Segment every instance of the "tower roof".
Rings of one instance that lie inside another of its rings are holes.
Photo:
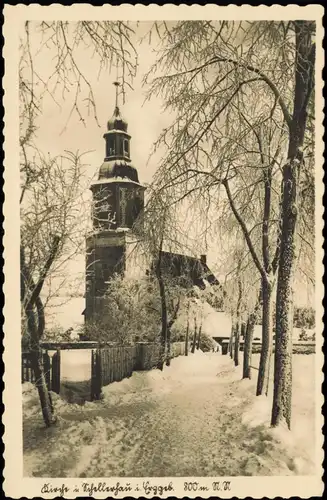
[[[99,179],[124,178],[129,179],[137,183],[139,182],[137,170],[132,166],[123,160],[118,159],[110,161],[105,161],[100,168],[99,173]]]
[[[116,89],[116,99],[114,111],[112,118],[107,123],[107,131],[104,135],[106,142],[106,155],[104,161],[99,170],[98,182],[105,179],[123,179],[131,181],[135,183],[139,183],[137,170],[131,165],[130,150],[130,136],[127,132],[128,123],[122,116],[118,104],[118,88],[120,84],[118,82],[114,82]]]
[[[120,130],[126,132],[127,132],[128,125],[127,121],[123,118],[120,112],[120,110],[118,106],[116,106],[112,117],[107,123],[107,129],[108,131],[115,130]]]

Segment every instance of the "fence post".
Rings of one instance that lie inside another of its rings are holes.
[[[132,376],[133,371],[134,359],[134,352],[135,346],[133,346],[130,351],[129,366],[129,376]]]
[[[118,369],[118,361],[117,363],[118,357],[118,348],[116,347],[114,347],[112,353],[112,364],[113,368],[112,377],[113,375],[112,381],[114,382],[118,381],[117,371]]]
[[[128,350],[127,352],[128,347],[125,347],[124,350],[124,378],[127,377],[128,373]]]
[[[61,354],[60,349],[58,349],[52,358],[52,381],[51,385],[52,391],[58,394],[60,394],[60,364]]]
[[[120,347],[117,347],[117,382],[120,382],[121,380],[120,372],[121,362],[121,351]]]
[[[91,395],[90,393],[91,401],[95,400],[94,399],[95,389],[95,358],[94,351],[92,348],[91,353]]]
[[[110,347],[109,354],[109,379],[111,384],[114,380],[114,363],[113,359],[114,359],[113,349],[111,348]]]
[[[45,377],[46,383],[49,391],[50,389],[51,391],[51,366],[50,357],[48,353],[48,351],[46,351],[43,355],[43,366]]]
[[[95,391],[94,398],[98,401],[101,397],[102,383],[102,362],[101,349],[97,349],[95,353]]]
[[[127,347],[125,349],[125,377],[128,377],[129,375],[129,357],[130,349],[131,348]]]
[[[124,348],[122,347],[120,347],[120,380],[124,379],[123,378],[124,362]]]
[[[119,349],[119,381],[121,381],[123,377],[123,349],[121,346]]]
[[[91,355],[91,401],[100,399],[102,384],[102,373],[101,354],[100,350],[93,350],[92,348]]]
[[[21,366],[21,383],[24,383],[25,382],[24,371],[24,358],[22,353]]]
[[[125,347],[122,347],[122,380],[125,376]]]

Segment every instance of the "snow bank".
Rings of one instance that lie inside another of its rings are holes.
[[[114,396],[118,397],[119,401],[127,401],[129,396],[138,397],[147,392],[154,392],[158,397],[174,390],[176,386],[195,384],[203,382],[203,377],[206,376],[208,371],[206,367],[207,355],[200,350],[196,350],[194,354],[190,353],[188,357],[182,356],[172,359],[170,367],[164,366],[163,371],[156,369],[144,371],[133,372],[132,376],[121,381],[112,383],[107,386],[103,387],[104,398],[112,401]],[[212,383],[212,376],[209,381]]]
[[[38,393],[35,385],[29,382],[22,383],[22,393],[23,413],[24,417],[28,418],[32,416],[37,414],[40,410],[39,409],[39,402]]]
[[[281,467],[289,474],[293,473],[301,475],[314,474],[316,467],[315,462],[314,437],[315,433],[313,416],[310,408],[314,408],[314,380],[308,374],[314,375],[314,369],[315,355],[307,356],[293,355],[293,373],[292,426],[290,431],[286,424],[282,424],[275,428],[270,428],[273,393],[272,374],[269,389],[268,396],[255,396],[251,394],[250,404],[242,416],[242,423],[252,429],[252,445],[260,439],[262,444],[261,464],[256,462],[256,466],[261,467],[269,466],[273,473],[280,474]],[[255,470],[254,464],[252,461],[250,469]]]
[[[252,428],[258,426],[265,425],[269,426],[269,421],[271,413],[271,403],[270,399],[265,396],[257,396],[253,403],[243,415],[242,422]]]
[[[35,388],[35,386],[33,383],[29,382],[24,382],[22,385],[22,390],[23,398],[28,399],[28,398],[31,394]]]
[[[36,389],[31,383],[25,383],[22,388],[24,411],[24,466],[29,476],[42,477],[115,477],[123,475],[142,477],[143,472],[152,470],[154,477],[158,477],[158,471],[168,476],[182,470],[185,476],[191,475],[195,469],[205,476],[225,475],[252,476],[256,475],[269,476],[307,475],[315,473],[314,424],[313,414],[315,405],[314,392],[315,355],[303,356],[293,355],[293,408],[292,431],[282,426],[275,429],[270,428],[273,377],[270,377],[269,397],[255,397],[255,390],[259,355],[254,355],[252,360],[253,376],[252,380],[242,380],[242,354],[240,354],[240,365],[236,368],[229,356],[197,351],[193,353],[173,359],[169,368],[165,366],[163,371],[157,370],[134,372],[131,377],[111,384],[103,388],[104,399],[96,402],[88,402],[83,406],[69,403],[56,394],[52,394],[54,406],[58,417],[58,424],[49,430],[42,429],[42,418]],[[41,440],[34,443],[39,435]]]

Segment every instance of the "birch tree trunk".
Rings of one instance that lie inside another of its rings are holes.
[[[272,349],[273,334],[272,327],[273,314],[272,307],[272,285],[269,277],[262,279],[262,296],[263,300],[262,323],[262,342],[260,359],[256,394],[257,396],[262,395],[265,390],[267,396],[268,387],[270,364]]]
[[[281,244],[281,258],[278,273],[278,277],[276,303],[276,329],[275,352],[274,395],[273,401],[272,418],[271,422],[273,426],[277,425],[284,419],[290,429],[291,421],[292,381],[292,342],[293,320],[293,272],[295,257],[295,250],[294,237],[296,221],[296,211],[290,207],[296,199],[296,189],[295,174],[290,166],[285,173],[284,206],[285,213],[288,213],[288,218],[284,220]],[[291,179],[289,183],[287,179]]]
[[[40,341],[43,335],[45,327],[45,320],[43,304],[40,295],[45,278],[54,260],[57,253],[59,242],[58,238],[54,236],[53,245],[44,267],[40,280],[35,284],[27,266],[25,260],[25,254],[23,246],[20,247],[21,286],[21,297],[27,321],[27,326],[30,337],[30,342],[32,366],[35,376],[43,418],[46,426],[49,427],[57,421],[54,411],[50,392],[47,385],[42,362],[42,351],[40,347]],[[30,288],[30,294],[28,294],[28,288]]]
[[[197,345],[197,350],[201,349],[200,348],[201,338],[202,327],[202,323],[199,328],[198,334]]]
[[[232,360],[233,358],[233,351],[234,335],[234,325],[232,325],[230,337],[229,344],[229,353]]]
[[[57,419],[54,414],[51,397],[47,385],[42,362],[42,352],[39,346],[39,340],[34,311],[32,307],[28,307],[26,311],[29,332],[31,336],[31,351],[32,367],[35,375],[36,385],[38,392],[42,413],[43,419],[46,426],[49,427],[55,423]]]
[[[247,378],[251,379],[251,371],[252,353],[252,349],[254,330],[255,324],[257,317],[258,312],[261,304],[261,292],[259,298],[255,307],[251,314],[250,314],[246,325],[246,329],[244,341],[244,345],[243,368],[243,378]]]
[[[195,351],[196,346],[197,332],[197,327],[196,316],[194,319],[194,330],[192,346],[191,351],[193,354]]]
[[[171,360],[171,330],[168,326],[167,328],[167,345],[166,362],[166,366],[170,366]]]
[[[251,379],[251,373],[252,351],[252,346],[254,330],[255,322],[255,315],[253,312],[249,317],[247,322],[245,335],[244,342],[243,368],[243,379],[246,378]]]
[[[298,212],[297,197],[297,187],[300,168],[303,167],[303,147],[307,116],[307,109],[314,81],[315,45],[313,38],[314,24],[310,21],[295,21],[296,49],[295,86],[293,114],[290,126],[290,134],[288,160],[283,169],[283,177],[282,224],[280,254],[278,273],[276,305],[276,332],[275,355],[274,390],[271,424],[275,426],[285,421],[289,429],[291,426],[292,386],[292,341],[293,319],[293,279],[296,253],[295,244],[296,225]]]
[[[163,370],[164,363],[165,359],[165,351],[167,339],[167,325],[168,323],[167,312],[166,293],[164,280],[162,275],[161,264],[161,259],[162,255],[161,251],[161,247],[160,247],[158,260],[156,268],[156,273],[159,286],[160,297],[161,303],[161,323],[162,323],[161,327],[160,350],[158,365],[159,370]]]
[[[178,312],[180,307],[180,298],[178,298],[178,301],[174,311],[167,325],[167,349],[166,366],[170,366],[171,360],[171,330],[177,317]]]
[[[185,345],[185,356],[188,356],[188,351],[189,333],[189,312],[190,306],[189,301],[188,299],[187,306],[187,324],[186,328]]]
[[[235,336],[234,355],[234,365],[237,366],[239,365],[239,345],[240,329],[240,325],[241,324],[237,323],[235,329]]]

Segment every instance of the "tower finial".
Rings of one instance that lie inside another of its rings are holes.
[[[115,85],[116,89],[116,97],[115,108],[118,109],[118,88],[120,85],[121,84],[117,81],[115,81],[114,80],[113,85]]]

